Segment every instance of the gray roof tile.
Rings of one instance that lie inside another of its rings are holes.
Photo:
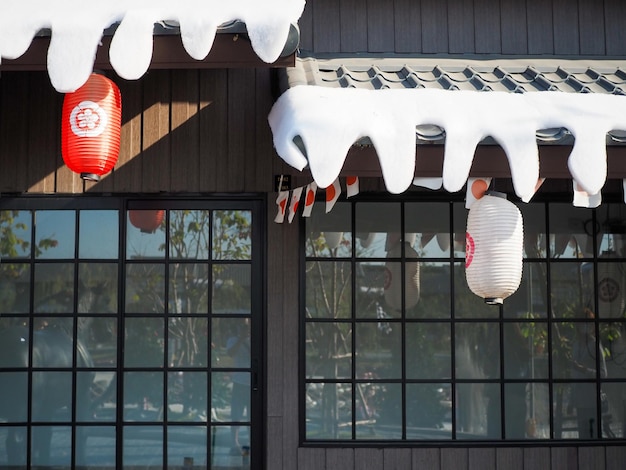
[[[362,57],[299,58],[295,67],[287,71],[288,86],[303,84],[342,88],[385,89],[390,88],[420,88],[509,92],[520,93],[543,91],[557,91],[571,93],[587,93],[626,94],[626,61],[598,59],[594,60],[580,59],[518,58],[520,59],[469,57],[452,58],[448,57]],[[561,144],[571,143],[572,136],[564,129],[547,129],[537,133],[538,142]],[[425,141],[436,141],[446,137],[441,129],[431,126],[427,129],[417,129],[418,139]],[[626,136],[622,133],[608,133],[607,144],[626,144]]]

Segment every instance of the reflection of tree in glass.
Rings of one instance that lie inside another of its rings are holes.
[[[13,210],[0,211],[0,259],[29,257],[31,247],[30,236],[32,214],[28,212]],[[0,268],[0,312],[24,313],[27,308],[28,292],[27,288],[29,268],[28,264],[3,262]],[[58,246],[58,241],[51,236],[42,239],[34,246],[35,258],[46,250]]]
[[[307,263],[306,314],[308,318],[326,318],[331,319],[350,318],[351,270],[349,263],[316,261]],[[352,348],[350,323],[331,322],[333,323],[309,323],[307,330],[307,341],[312,343],[309,352],[317,356],[306,359],[309,364],[319,364],[319,370],[311,371],[311,375],[332,378],[340,376],[340,370],[346,370],[345,361],[350,361]],[[340,397],[341,390],[333,383],[324,383],[317,403],[320,411],[319,426],[320,436],[339,438],[340,424],[350,423],[350,410],[341,410],[341,403],[351,401],[351,397]],[[316,238],[309,237],[307,242],[310,246],[308,250],[314,258],[327,248],[323,235]],[[367,400],[360,383],[357,387],[357,394],[361,396],[361,401],[366,404]],[[332,256],[336,256],[338,248],[330,249]],[[345,388],[347,394],[350,388]]]

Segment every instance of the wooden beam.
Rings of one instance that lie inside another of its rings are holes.
[[[282,57],[272,64],[265,63],[256,55],[246,34],[230,33],[220,33],[216,35],[212,49],[204,60],[196,60],[190,57],[184,49],[180,36],[172,34],[153,36],[153,55],[149,69],[185,69],[236,68],[245,67],[249,68],[286,67],[293,67],[295,63],[295,52]],[[36,71],[47,70],[47,54],[50,41],[50,37],[35,37],[25,54],[16,59],[11,60],[3,58],[0,64],[0,71]],[[112,36],[103,36],[102,45],[98,48],[94,65],[94,69],[111,70],[108,54]]]
[[[511,176],[509,165],[505,153],[499,145],[484,145],[477,148],[470,172],[470,176],[489,176],[502,178]],[[375,149],[371,146],[353,146],[349,152],[340,176],[382,177],[382,173]],[[571,179],[567,163],[571,150],[571,146],[563,145],[539,145],[540,163],[540,177]],[[440,177],[442,173],[444,152],[444,145],[417,145],[416,150],[416,167],[415,176],[422,177]],[[626,178],[626,146],[617,145],[607,147],[608,178]]]

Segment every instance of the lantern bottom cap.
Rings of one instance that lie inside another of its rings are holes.
[[[100,176],[96,174],[92,173],[81,173],[80,176],[83,180],[92,181],[96,182],[100,181]]]
[[[485,299],[484,297],[484,302],[489,305],[502,305],[503,303],[503,299],[498,297],[486,297]]]

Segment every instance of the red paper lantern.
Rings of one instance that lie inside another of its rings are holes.
[[[86,83],[75,92],[66,94],[64,98],[62,114],[62,155],[66,165],[73,171],[80,174],[83,179],[93,181],[99,181],[101,176],[111,171],[117,161],[119,152],[121,128],[121,95],[118,87],[109,79],[102,75],[93,73]]]
[[[164,220],[164,210],[130,210],[128,213],[131,224],[137,228],[143,233],[154,233]]]

